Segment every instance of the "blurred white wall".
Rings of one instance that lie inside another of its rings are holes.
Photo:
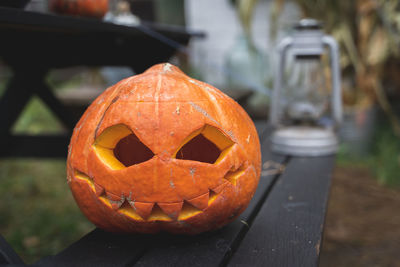
[[[191,55],[190,59],[192,64],[200,73],[205,81],[213,85],[222,89],[226,79],[223,71],[222,71],[226,55],[233,46],[237,37],[241,31],[239,21],[235,10],[228,0],[186,0],[185,4],[186,20],[187,26],[191,29],[204,31],[207,35],[206,38],[192,42],[191,47]],[[272,58],[273,48],[276,44],[269,42],[269,17],[272,4],[272,0],[259,0],[255,9],[253,20],[252,29],[255,44],[263,54],[267,54],[267,57]],[[285,29],[299,19],[299,12],[294,4],[287,3],[281,16],[279,21],[279,29]],[[265,71],[271,71],[269,68]]]

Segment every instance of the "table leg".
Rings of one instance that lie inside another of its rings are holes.
[[[45,78],[47,71],[40,70],[36,71],[32,71],[32,69],[14,69],[14,74],[7,86],[6,91],[0,100],[0,128],[0,145],[2,148],[0,151],[0,157],[66,157],[70,135],[78,119],[55,97],[50,88],[45,82]],[[66,133],[59,135],[37,135],[33,136],[25,135],[12,135],[11,129],[30,99],[35,94],[41,98],[51,111],[57,116],[67,129]]]

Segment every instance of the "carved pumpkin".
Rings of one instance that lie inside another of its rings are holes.
[[[176,67],[167,63],[154,66],[142,74],[128,78],[109,88],[90,105],[76,126],[69,147],[67,170],[68,179],[73,195],[84,214],[97,226],[109,231],[120,232],[139,232],[152,233],[162,230],[171,232],[193,234],[221,227],[234,219],[246,208],[256,189],[260,172],[260,149],[258,136],[253,123],[246,113],[237,103],[214,87],[188,77]]]
[[[105,15],[108,10],[108,0],[49,0],[49,9],[56,13],[77,16],[90,17],[97,18],[101,18]]]

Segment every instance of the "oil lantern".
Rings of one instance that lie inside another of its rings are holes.
[[[278,53],[275,77],[270,109],[270,123],[273,128],[271,136],[271,147],[272,151],[282,154],[300,156],[319,156],[333,154],[337,151],[338,145],[337,129],[342,117],[339,59],[339,52],[337,43],[334,38],[322,32],[320,23],[313,19],[303,19],[294,26],[294,33],[282,39],[277,48]]]

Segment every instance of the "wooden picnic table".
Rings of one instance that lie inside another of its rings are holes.
[[[73,17],[33,12],[16,9],[0,7],[0,57],[11,69],[13,75],[7,84],[6,89],[0,99],[0,134],[0,157],[65,157],[67,153],[67,148],[72,131],[79,118],[61,102],[55,96],[50,85],[46,81],[47,74],[50,70],[78,66],[123,66],[130,67],[135,73],[140,73],[155,64],[166,61],[179,50],[184,50],[191,37],[203,37],[204,33],[189,31],[182,27],[147,23],[143,23],[137,26],[123,26],[94,19]],[[65,134],[53,135],[37,135],[33,136],[12,134],[11,129],[29,100],[34,95],[38,96],[51,110],[66,128]]]
[[[196,266],[303,266],[317,266],[322,242],[322,235],[330,184],[334,162],[334,156],[316,157],[292,157],[277,155],[270,152],[268,135],[270,131],[265,122],[256,122],[262,146],[262,153],[263,169],[257,190],[247,209],[236,220],[219,230],[194,236],[183,236],[164,233],[152,235],[132,234],[128,235],[108,233],[97,228],[56,255],[43,258],[34,266]]]

